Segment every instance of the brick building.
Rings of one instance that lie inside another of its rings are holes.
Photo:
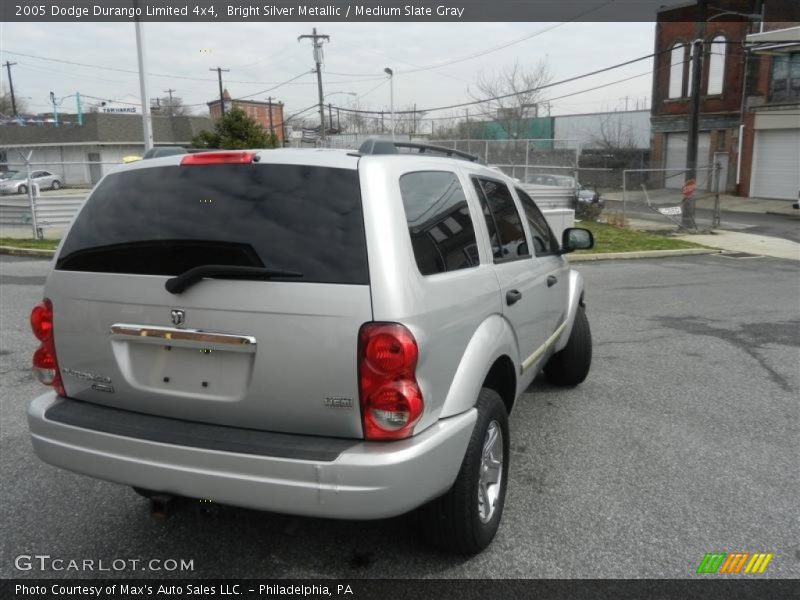
[[[703,37],[705,44],[701,67],[698,167],[720,163],[720,191],[747,196],[796,199],[800,184],[800,116],[794,116],[800,102],[800,54],[800,29],[795,22],[787,21],[787,4],[774,0],[729,0],[720,8],[707,8]],[[655,167],[678,169],[685,168],[691,101],[691,44],[698,34],[698,7],[693,3],[659,11],[656,27],[655,46],[656,55],[653,82],[651,161]],[[680,188],[684,179],[682,171],[669,171],[664,179],[665,188]],[[712,189],[712,178],[698,176],[698,184],[708,190]],[[783,43],[796,37],[798,44]],[[788,11],[798,11],[797,7],[789,6]]]
[[[273,131],[282,145],[284,140],[283,113],[284,106],[282,102],[259,101],[247,99],[232,99],[227,89],[225,89],[223,95],[225,110],[235,107],[244,111],[247,115],[255,120],[268,132]],[[219,99],[207,103],[211,119],[215,121],[221,119],[221,104]]]

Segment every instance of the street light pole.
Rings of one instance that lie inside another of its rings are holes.
[[[153,138],[152,121],[150,112],[149,99],[146,70],[146,55],[145,38],[141,23],[137,18],[135,22],[135,32],[136,40],[140,90],[141,105],[142,109],[143,133],[145,152],[153,148]],[[138,2],[135,2],[135,8],[138,8]]]
[[[56,100],[55,94],[52,90],[50,93],[50,99],[52,104],[53,110],[54,127],[58,127],[58,116]]]
[[[390,103],[391,123],[392,121],[391,127],[392,139],[395,140],[395,125],[394,102],[393,79],[393,70],[387,67],[383,70],[389,76],[390,88]]]

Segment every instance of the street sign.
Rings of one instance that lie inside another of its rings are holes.
[[[663,207],[657,208],[657,211],[662,214],[668,216],[679,216],[682,214],[682,210],[681,206],[672,206],[668,207]]]
[[[682,195],[684,198],[688,198],[692,197],[696,189],[696,180],[692,179],[685,182],[682,188]]]

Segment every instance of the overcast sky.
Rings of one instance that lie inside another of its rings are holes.
[[[545,58],[556,81],[652,53],[654,45],[654,23],[569,23],[319,23],[318,31],[332,36],[325,48],[324,92],[357,92],[361,108],[389,109],[389,87],[382,69],[390,66],[395,72],[395,108],[417,105],[420,109],[471,100],[467,90],[481,72],[493,73],[512,66],[515,60],[525,67]],[[218,65],[231,70],[223,76],[233,98],[258,93],[254,98],[264,100],[269,95],[287,104],[287,115],[316,103],[316,80],[310,72],[314,65],[310,41],[296,41],[299,34],[311,33],[312,23],[146,23],[150,97],[163,96],[170,86],[188,104],[206,103],[217,95],[216,73],[207,70]],[[112,99],[139,95],[137,74],[111,70],[117,69],[136,71],[137,65],[133,23],[0,23],[0,61],[18,62],[13,68],[15,91],[33,111],[49,111],[49,91],[60,97],[76,93]],[[552,102],[552,114],[582,113],[624,108],[626,96],[630,110],[650,102],[652,58],[642,62],[548,90],[548,99],[641,74],[630,81]],[[538,32],[542,33],[502,49],[449,65],[411,73],[402,72],[468,57]],[[325,100],[346,107],[354,98],[336,93]],[[94,68],[23,56],[11,52],[105,67]],[[305,72],[309,72],[291,84],[269,91],[265,90]],[[63,101],[62,111],[75,112],[74,99]],[[205,105],[194,108],[200,114],[208,114]],[[431,116],[453,115],[452,111],[427,114]],[[7,88],[5,68],[1,84]]]

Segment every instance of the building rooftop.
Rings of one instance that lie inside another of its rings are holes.
[[[88,113],[83,115],[83,125],[78,127],[76,115],[63,114],[58,117],[71,124],[57,126],[51,123],[40,125],[17,126],[11,125],[0,126],[0,148],[40,145],[97,144],[143,144],[143,127],[141,114],[116,114]],[[189,144],[194,136],[204,130],[212,130],[214,125],[210,118],[202,116],[170,116],[152,115],[154,142],[158,144],[173,144],[180,145]]]

